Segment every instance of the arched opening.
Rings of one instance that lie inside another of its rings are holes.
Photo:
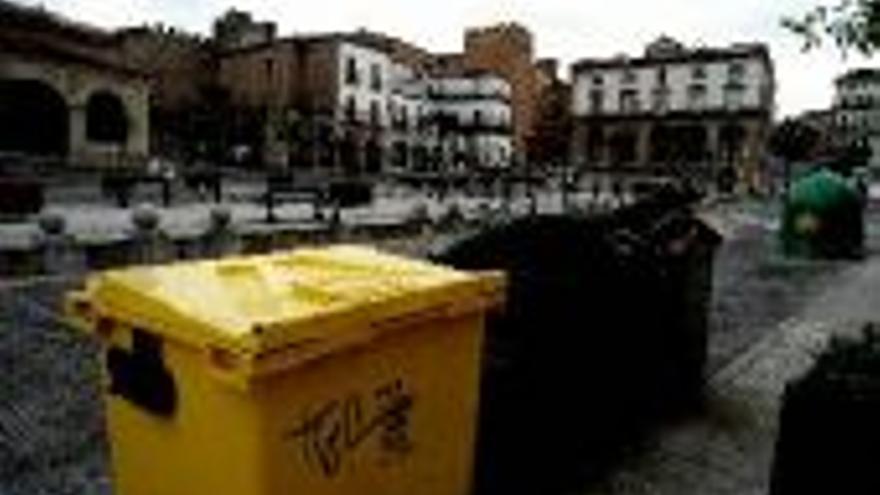
[[[707,145],[708,139],[707,132],[704,126],[696,125],[685,125],[669,128],[667,131],[667,150],[669,159],[676,162],[698,162],[709,158]]]
[[[602,161],[605,154],[604,151],[606,145],[605,138],[605,134],[602,128],[595,127],[590,129],[588,132],[586,147],[586,157],[588,162],[594,164]]]
[[[708,135],[705,126],[694,125],[685,127],[682,129],[684,137],[684,142],[687,143],[685,156],[688,161],[695,162],[708,159],[708,153],[707,143]]]
[[[637,141],[635,133],[629,130],[621,130],[612,135],[609,141],[609,150],[611,154],[611,161],[614,165],[627,164],[634,162],[636,158],[636,147]]]
[[[420,144],[416,144],[413,148],[413,166],[414,170],[419,171],[426,171],[429,167],[429,154],[428,150],[424,145]]]
[[[319,148],[318,155],[318,161],[321,167],[325,169],[330,169],[336,164],[337,140],[332,125],[323,123],[319,125],[318,134],[318,144]]]
[[[69,139],[69,111],[64,99],[56,90],[44,83],[32,80],[0,80],[0,152],[15,152],[51,156],[64,156],[68,153]]]
[[[394,143],[393,154],[394,152],[393,159],[394,166],[400,169],[405,169],[409,167],[409,148],[406,142],[399,141]]]
[[[375,139],[371,139],[367,141],[365,148],[366,160],[366,170],[370,173],[378,173],[382,171],[383,153],[382,147],[377,143]]]
[[[726,163],[732,163],[738,160],[742,152],[743,143],[745,142],[746,131],[743,126],[734,124],[728,124],[721,128],[719,135],[719,152],[721,160]]]
[[[340,147],[339,154],[342,168],[346,174],[356,174],[360,169],[360,163],[358,153],[358,145],[353,135],[346,133],[340,143]]]
[[[91,95],[87,103],[86,137],[90,142],[109,144],[121,144],[126,142],[128,137],[128,119],[123,102],[118,96],[106,91],[100,91]]]
[[[649,137],[650,149],[650,154],[651,160],[657,163],[665,163],[674,159],[675,150],[674,143],[674,134],[672,129],[662,125],[658,125],[652,129]]]

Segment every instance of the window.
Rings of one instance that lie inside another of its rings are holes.
[[[346,84],[356,86],[359,84],[358,70],[357,63],[354,57],[348,57],[346,61],[345,78]]]
[[[692,78],[694,79],[701,80],[706,78],[706,71],[705,67],[701,65],[696,65],[698,66],[693,67],[692,74]]]
[[[699,110],[704,108],[706,104],[706,87],[702,84],[694,84],[688,87],[688,96],[689,108],[692,110]]]
[[[667,82],[667,68],[662,66],[658,68],[657,73],[657,84],[660,86],[666,86]]]
[[[593,75],[592,80],[593,85],[600,86],[604,84],[604,78],[599,74],[595,74],[597,75]]]
[[[482,125],[482,114],[481,110],[474,110],[473,115],[473,123],[476,127]]]
[[[409,108],[406,106],[402,106],[400,110],[400,115],[402,128],[406,131],[409,127]]]
[[[668,110],[669,106],[669,90],[666,88],[656,88],[653,94],[653,101],[652,107],[655,112],[662,112]]]
[[[624,84],[635,84],[637,81],[637,75],[635,71],[628,68],[624,70],[622,78]]]
[[[743,63],[739,62],[733,62],[728,68],[728,80],[733,81],[739,82],[744,78],[745,74],[745,67]]]
[[[632,89],[621,90],[619,104],[621,113],[636,113],[640,111],[640,103],[638,99],[638,91]]]
[[[592,90],[589,94],[589,112],[593,114],[599,114],[603,113],[604,109],[604,94],[602,90]]]
[[[377,127],[381,126],[381,107],[379,101],[372,101],[370,105],[370,121],[371,125]]]
[[[745,87],[741,84],[729,84],[725,86],[724,93],[724,104],[725,108],[733,110],[741,108],[744,103]]]
[[[357,115],[357,107],[355,97],[350,95],[347,99],[346,102],[345,112],[347,120],[351,122],[355,122]]]
[[[371,78],[371,82],[370,86],[373,91],[378,92],[382,91],[382,75],[381,68],[379,64],[372,64],[370,70]]]
[[[271,80],[273,78],[275,63],[273,59],[268,59],[264,61],[264,66],[265,70],[266,78]]]

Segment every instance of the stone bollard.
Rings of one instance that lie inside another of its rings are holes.
[[[438,226],[441,230],[448,231],[454,231],[463,225],[467,221],[461,207],[458,202],[453,202],[446,211],[442,214],[438,220]]]
[[[70,274],[82,272],[85,265],[82,253],[78,252],[76,240],[73,236],[67,233],[66,219],[60,214],[48,212],[40,215],[38,222],[40,230],[36,238],[36,243],[41,253],[42,263],[42,272],[48,274]]]
[[[330,211],[329,216],[326,220],[330,231],[331,238],[338,242],[342,241],[346,237],[345,226],[342,216],[342,210],[341,205],[337,202],[335,202],[330,205]]]
[[[202,255],[209,258],[217,258],[240,253],[242,248],[241,240],[232,223],[232,212],[230,208],[224,205],[216,205],[210,211],[209,226],[202,238]]]
[[[432,225],[432,220],[428,205],[424,202],[418,202],[406,216],[406,223],[420,234],[425,234],[429,232]]]
[[[136,264],[153,264],[166,263],[173,260],[173,244],[160,227],[161,219],[160,213],[150,204],[141,204],[131,212],[131,220],[134,229],[131,234],[131,242],[130,261]]]

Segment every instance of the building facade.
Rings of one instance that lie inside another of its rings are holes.
[[[504,79],[490,72],[482,71],[468,71],[458,74],[443,74],[432,76],[428,87],[429,111],[429,122],[434,131],[433,145],[439,150],[440,167],[460,170],[477,169],[502,169],[510,166],[513,155],[512,111],[510,101],[512,93],[510,84]]]
[[[203,148],[210,139],[203,131],[205,108],[217,106],[218,93],[214,52],[208,40],[167,26],[156,25],[130,28],[117,31],[116,36],[120,42],[123,60],[127,66],[136,67],[145,74],[150,90],[150,119],[153,131],[150,135],[150,151],[186,161]]]
[[[149,136],[149,86],[143,73],[125,64],[118,38],[111,33],[89,26],[73,22],[40,9],[24,7],[0,1],[0,154],[43,160],[50,163],[83,166],[119,166],[143,162],[148,154]]]
[[[292,37],[223,53],[219,65],[219,84],[229,90],[232,107],[261,117],[262,136],[249,142],[265,149],[264,161],[270,165],[374,174],[391,169],[444,169],[457,162],[477,167],[500,167],[507,163],[511,155],[509,85],[502,79],[484,72],[453,75],[427,72],[419,65],[409,65],[387,51],[385,47],[365,40],[362,33],[340,33],[324,35]]]
[[[542,59],[535,63],[539,71],[539,90],[531,134],[527,143],[527,160],[531,167],[552,168],[569,165],[571,145],[572,126],[571,111],[571,85],[559,77],[559,65],[557,59]]]
[[[834,124],[834,135],[836,143],[840,146],[858,146],[863,147],[871,151],[871,157],[868,164],[873,168],[880,168],[880,70],[874,69],[857,69],[849,72],[838,78],[835,82],[836,91],[832,109]]]
[[[572,110],[574,121],[573,158],[578,165],[606,167],[688,165],[693,172],[712,177],[722,167],[732,167],[743,181],[757,186],[765,142],[771,126],[775,105],[775,82],[774,67],[767,47],[760,44],[739,44],[724,48],[687,48],[674,40],[664,37],[649,45],[641,58],[621,56],[607,59],[584,59],[572,66]]]
[[[250,13],[234,9],[230,9],[215,21],[213,27],[213,41],[220,50],[238,49],[256,45],[268,44],[276,39],[277,27],[276,23],[265,21],[255,21]]]
[[[529,143],[534,131],[541,90],[540,82],[541,70],[535,64],[533,37],[528,29],[518,23],[504,23],[496,25],[469,29],[465,31],[464,52],[464,64],[467,69],[491,71],[505,78],[512,87],[511,104],[513,115],[514,145],[520,162],[526,159]]]

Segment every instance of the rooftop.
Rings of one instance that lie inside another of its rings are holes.
[[[603,58],[585,58],[574,63],[572,67],[575,73],[588,70],[621,67],[640,67],[674,63],[708,62],[750,57],[759,57],[770,63],[769,49],[765,43],[737,43],[724,47],[697,47],[689,48],[675,40],[666,36],[662,36],[647,46],[644,55],[640,57],[629,57],[625,55]]]
[[[836,79],[835,82],[838,85],[851,82],[868,81],[875,81],[880,82],[880,69],[870,68],[856,68],[845,73]]]

